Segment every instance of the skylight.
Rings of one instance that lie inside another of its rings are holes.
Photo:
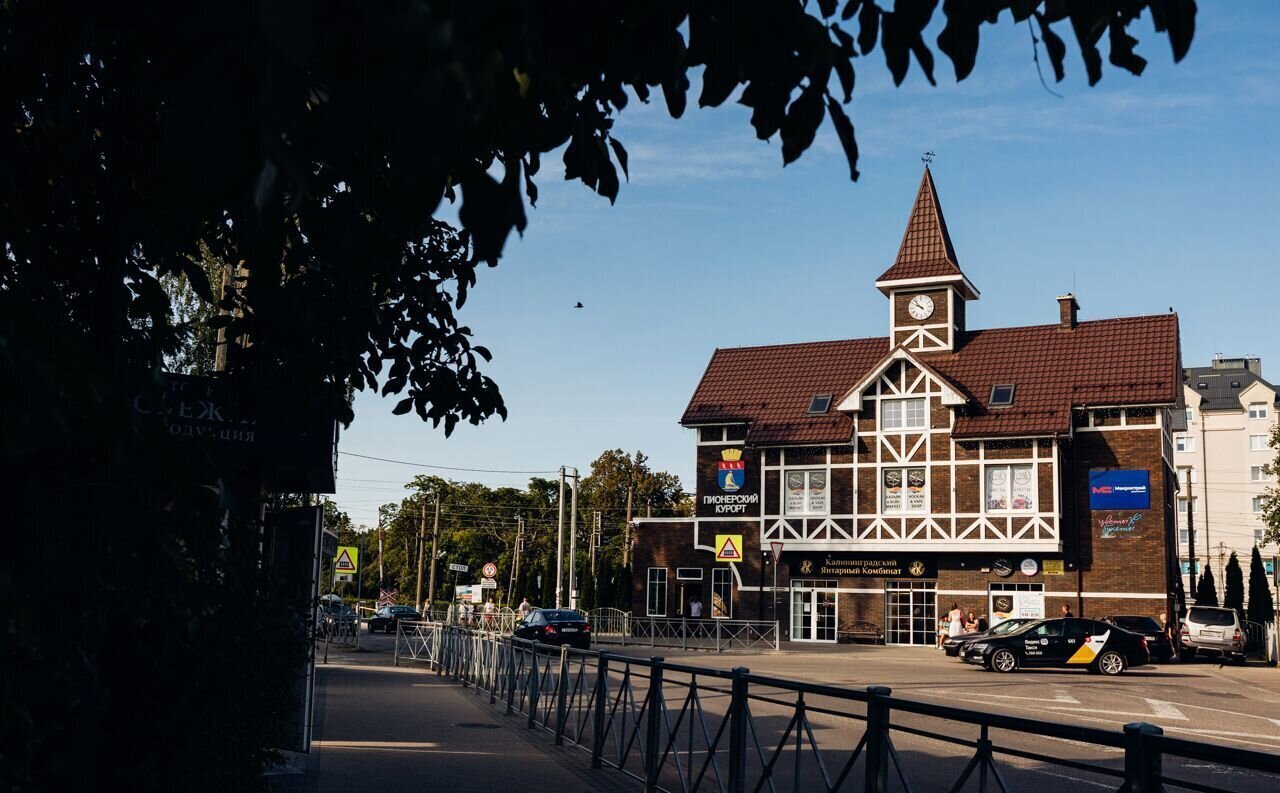
[[[812,414],[825,414],[829,409],[833,396],[830,394],[819,394],[812,397],[808,408],[807,413]]]
[[[1014,397],[1015,385],[1009,384],[995,385],[992,388],[989,401],[989,405],[994,406],[1007,406],[1012,404]]]
[[[1207,389],[1208,387],[1208,383],[1202,381],[1198,383],[1198,389],[1203,390]]]

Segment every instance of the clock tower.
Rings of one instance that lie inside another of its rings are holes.
[[[916,352],[941,352],[954,350],[959,336],[965,331],[965,302],[978,299],[979,293],[961,270],[948,232],[930,170],[926,165],[918,191],[895,263],[876,280],[876,285],[890,300],[890,348],[901,346]]]

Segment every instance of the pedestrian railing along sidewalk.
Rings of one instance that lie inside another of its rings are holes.
[[[959,791],[975,780],[980,790],[1012,791],[1011,778],[1033,791],[1044,789],[1044,776],[1017,776],[1013,761],[1034,763],[1122,793],[1156,793],[1167,789],[1212,792],[1280,789],[1280,779],[1239,773],[1280,774],[1280,759],[1276,755],[1173,738],[1154,725],[1137,723],[1116,731],[993,714],[895,697],[887,687],[852,689],[751,674],[748,669],[721,670],[596,651],[574,650],[426,623],[421,629],[402,626],[406,639],[418,629],[430,635],[418,657],[512,716],[519,715],[525,727],[550,732],[555,742],[584,750],[593,768],[612,767],[643,782],[645,790],[717,793],[839,791],[878,793],[932,789]],[[912,754],[907,744],[916,737],[944,743],[963,752]],[[1044,751],[1027,749],[1027,735],[1057,739]],[[1096,759],[1099,750],[1123,752],[1123,764]]]

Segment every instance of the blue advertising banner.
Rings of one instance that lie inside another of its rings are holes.
[[[1148,470],[1129,469],[1094,469],[1089,471],[1089,497],[1090,509],[1095,510],[1119,509],[1124,510],[1145,510],[1150,508],[1150,487]]]

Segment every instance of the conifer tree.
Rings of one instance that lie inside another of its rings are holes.
[[[1195,605],[1202,606],[1217,606],[1219,602],[1216,589],[1216,585],[1211,568],[1206,567],[1198,583],[1195,599]]]
[[[1244,588],[1243,573],[1236,553],[1232,552],[1225,569],[1224,607],[1233,609],[1240,615],[1240,619],[1244,620]]]
[[[1274,603],[1269,580],[1264,567],[1259,549],[1255,546],[1252,551],[1249,580],[1248,619],[1255,622],[1264,623],[1272,621],[1275,615]]]

